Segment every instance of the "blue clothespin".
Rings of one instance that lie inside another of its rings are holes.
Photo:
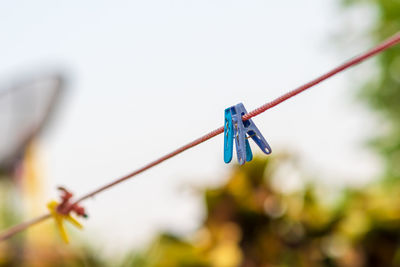
[[[224,136],[225,134],[224,143],[224,159],[225,163],[229,163],[232,159],[233,151],[233,140],[235,140],[236,147],[237,151],[237,155],[239,164],[243,165],[247,161],[252,160],[253,155],[248,141],[245,137],[245,130],[241,118],[238,114],[237,106],[232,106],[232,107],[225,109],[225,117]]]
[[[271,149],[269,145],[256,126],[251,119],[242,122],[242,116],[248,113],[247,112],[243,104],[240,103],[236,105],[229,108],[225,109],[224,140],[224,159],[225,163],[229,163],[232,159],[233,151],[233,139],[235,139],[236,148],[237,152],[237,156],[239,164],[242,165],[247,161],[252,161],[253,156],[248,140],[251,137],[264,153],[269,154],[271,153]]]

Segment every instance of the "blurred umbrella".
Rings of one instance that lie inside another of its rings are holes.
[[[61,93],[64,90],[65,84],[64,78],[58,74],[42,75],[27,79],[20,79],[15,83],[5,88],[0,88],[0,171],[7,172],[14,169],[15,165],[21,158],[26,148],[34,137],[44,129],[52,115],[57,104],[60,99]]]

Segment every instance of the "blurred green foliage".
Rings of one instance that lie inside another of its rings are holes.
[[[51,246],[44,246],[39,244],[27,244],[27,243],[10,241],[5,243],[0,243],[0,267],[7,267],[68,267],[72,266],[77,267],[88,267],[86,266],[94,267],[115,266],[101,257],[99,253],[96,253],[87,247],[76,247],[74,248],[59,244]]]
[[[282,164],[293,166],[291,158],[275,157],[267,159],[256,158],[242,167],[235,169],[227,183],[219,187],[205,190],[204,196],[207,212],[203,225],[194,235],[188,238],[180,238],[165,234],[157,238],[147,251],[126,261],[122,266],[142,266],[146,267],[165,266],[242,266],[246,267],[271,266],[400,266],[400,185],[389,188],[375,184],[358,190],[346,190],[330,204],[322,199],[326,196],[319,197],[315,188],[310,185],[288,194],[282,193],[272,185]]]
[[[384,158],[385,167],[385,178],[391,180],[400,178],[400,46],[397,45],[378,56],[376,66],[379,74],[366,77],[366,82],[362,89],[361,94],[362,98],[375,110],[381,115],[382,121],[380,135],[374,140],[373,145]],[[361,5],[367,5],[376,10],[376,19],[373,24],[374,26],[367,33],[373,43],[376,43],[394,34],[400,30],[400,1],[396,0],[346,0],[347,8],[357,8]]]

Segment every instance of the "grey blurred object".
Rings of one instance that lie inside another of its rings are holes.
[[[65,89],[65,78],[60,74],[46,74],[18,80],[12,84],[3,88],[0,87],[0,172],[11,172],[22,157],[27,146],[48,124],[49,120],[53,117],[55,108],[58,104],[62,94]]]

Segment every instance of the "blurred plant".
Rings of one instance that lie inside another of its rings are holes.
[[[385,178],[391,180],[396,180],[400,179],[400,47],[396,46],[377,57],[377,62],[376,66],[378,71],[376,75],[365,77],[365,84],[362,88],[361,93],[362,98],[376,111],[381,115],[382,119],[380,135],[373,141],[373,145],[384,158],[386,169]],[[374,43],[400,31],[400,1],[392,0],[345,0],[347,8],[357,8],[361,5],[367,5],[377,11],[372,26],[369,30],[368,35]]]
[[[57,244],[53,244],[53,246],[33,245],[27,245],[22,242],[17,243],[13,242],[0,243],[0,267],[12,267],[16,266],[27,267],[49,267],[58,266],[62,267],[73,266],[91,266],[95,267],[112,266],[100,256],[89,248],[88,246],[72,248],[73,247]]]
[[[313,186],[307,186],[291,193],[284,194],[274,187],[272,182],[281,165],[294,159],[276,157],[271,159],[256,158],[241,168],[236,168],[227,183],[217,188],[205,190],[204,194],[207,213],[203,225],[192,238],[185,239],[164,234],[157,238],[147,251],[126,261],[123,266],[143,266],[147,267],[160,266],[242,266],[247,267],[264,266],[397,266],[400,262],[400,184],[389,190],[385,187],[374,185],[358,190],[347,190],[333,203],[329,204],[320,197]]]
[[[326,201],[327,193],[319,194],[318,188],[309,184],[291,191],[282,193],[277,180],[285,180],[285,174],[282,175],[282,168],[298,171],[294,157],[285,155],[266,158],[257,158],[242,167],[234,167],[228,181],[224,184],[215,188],[205,189],[203,195],[206,208],[206,215],[202,226],[190,237],[180,237],[165,233],[156,238],[150,246],[141,253],[134,253],[124,260],[121,266],[141,266],[145,267],[166,266],[198,267],[216,266],[220,267],[239,266],[249,267],[258,266],[394,266],[400,265],[400,184],[396,183],[391,187],[374,184],[358,190],[349,189],[338,195],[334,201]],[[22,242],[18,244],[6,243],[0,247],[0,266],[117,266],[116,259],[112,259],[108,262],[101,258],[100,254],[83,247],[75,248],[62,245],[44,246],[24,246]]]

